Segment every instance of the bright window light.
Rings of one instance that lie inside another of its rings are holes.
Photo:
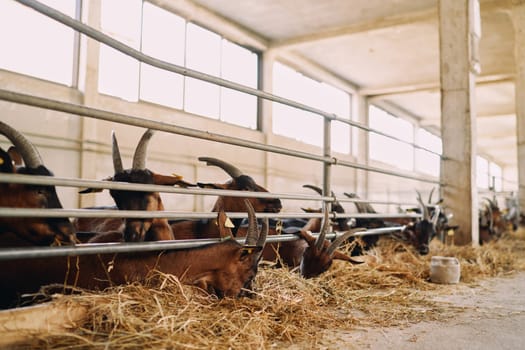
[[[258,74],[258,58],[256,54],[246,49],[227,40],[223,39],[222,43],[221,72],[222,78],[253,88],[257,88]],[[220,119],[227,122],[254,129],[256,128],[257,116],[257,97],[227,88],[221,87]]]
[[[221,36],[189,22],[187,26],[186,61],[186,66],[191,69],[199,71],[213,76],[220,77]],[[206,116],[211,118],[218,119],[220,111],[220,89],[218,85],[191,78],[187,78],[185,88],[185,104],[184,109],[188,112]]]
[[[0,55],[0,68],[71,86],[73,78],[74,31],[70,28],[27,7],[12,1],[0,1],[0,43],[2,43],[2,51]],[[41,0],[41,2],[65,14],[74,18],[76,2],[69,0]]]
[[[122,98],[129,101],[137,101],[139,89],[139,62],[132,58],[101,43],[100,49],[99,70],[99,77],[98,86],[99,92]],[[101,27],[103,32],[135,49],[140,49],[140,28],[142,9],[142,0],[102,0],[101,5]],[[125,16],[122,12],[125,7]]]
[[[273,69],[273,86],[275,94],[336,115],[343,118],[350,118],[350,95],[345,92],[327,84],[312,79],[280,63],[276,62]],[[273,103],[273,133],[290,137],[306,143],[321,147],[323,143],[323,117],[316,114],[278,103]],[[331,150],[349,154],[350,148],[350,133],[349,126],[340,122],[332,122]]]
[[[186,24],[184,19],[145,1],[143,9],[142,44],[142,52],[155,58],[181,66],[184,66],[185,29]],[[174,73],[141,63],[140,68],[140,99],[175,108],[182,109],[183,103],[183,92],[184,78],[182,75]]]
[[[439,155],[442,154],[442,143],[441,139],[424,129],[418,128],[416,132],[416,144],[436,153],[432,153],[422,149],[415,149],[415,169],[420,172],[434,176],[439,177],[440,173],[440,161],[441,159]]]
[[[399,167],[406,170],[414,170],[414,148],[412,145],[372,132],[369,134],[369,154],[370,158],[376,160]],[[413,143],[414,133],[414,126],[407,121],[396,117],[374,106],[370,106],[369,111],[369,127],[407,142]]]
[[[489,187],[489,164],[488,160],[480,156],[476,156],[476,168],[477,170],[476,175],[477,183],[477,187],[481,189],[488,189]]]

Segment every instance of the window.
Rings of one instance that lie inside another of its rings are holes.
[[[114,38],[155,58],[213,76],[222,78],[254,88],[258,87],[258,54],[226,40],[217,34],[147,2],[139,0],[125,1],[102,0],[102,29]],[[191,113],[255,129],[257,125],[257,98],[213,84],[156,68],[133,59],[108,47],[101,45],[99,69],[99,92],[111,95],[131,101],[142,100],[184,110]],[[126,8],[126,16],[122,16],[122,8]]]
[[[318,109],[329,113],[333,113],[342,118],[350,119],[350,95],[345,92],[327,84],[310,78],[276,61],[273,70],[273,82],[274,94]],[[273,124],[272,128],[274,133],[290,137],[306,143],[321,147],[323,143],[323,117],[313,113],[305,111],[279,103],[273,102]],[[350,126],[341,122],[332,122],[331,135],[331,146],[333,151],[344,153],[350,153]]]
[[[476,174],[477,183],[477,187],[481,189],[488,189],[489,187],[489,164],[488,160],[480,156],[476,156],[476,167],[477,171]]]
[[[417,145],[433,152],[431,152],[418,148],[415,149],[415,170],[429,175],[439,177],[440,173],[440,163],[442,151],[442,143],[441,139],[424,129],[418,128],[416,132],[416,145]]]
[[[500,166],[492,162],[489,163],[490,185],[494,191],[501,191],[503,190],[503,186],[502,169]]]
[[[369,154],[370,158],[379,161],[396,166],[402,169],[409,170],[414,170],[414,148],[412,145],[372,132],[369,134]],[[369,111],[369,126],[373,129],[392,136],[406,142],[413,143],[414,139],[414,127],[410,122],[394,116],[374,106],[370,106]]]
[[[145,1],[143,8],[142,39],[142,52],[148,55],[180,66],[184,66],[185,28],[186,23],[184,19]],[[184,76],[157,68],[141,62],[140,67],[140,99],[179,109],[183,109],[183,98]],[[158,39],[168,36],[168,40],[160,40]]]
[[[99,92],[119,97],[131,101],[138,101],[139,62],[128,56],[101,43],[100,49],[99,70],[99,79],[98,84]],[[141,0],[106,0],[101,2],[101,28],[103,32],[135,49],[140,49],[140,29],[142,6]],[[122,8],[126,8],[126,16],[122,15]]]
[[[0,1],[0,41],[2,45],[2,52],[0,56],[0,68],[24,74],[70,86],[73,84],[73,75],[78,73],[73,71],[74,52],[78,49],[74,43],[74,30],[34,10],[13,1]],[[41,2],[69,16],[75,18],[76,1],[66,0],[41,0]]]

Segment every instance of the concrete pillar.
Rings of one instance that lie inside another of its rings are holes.
[[[352,128],[352,147],[356,149],[352,152],[356,159],[357,163],[367,165],[369,157],[368,154],[368,141],[369,133],[361,129],[356,128]],[[364,125],[368,125],[369,106],[367,97],[358,94],[354,94],[353,97],[354,112],[357,117],[356,121]],[[369,173],[361,170],[356,170],[355,183],[354,185],[356,193],[362,198],[368,198],[368,177]]]
[[[439,0],[439,6],[441,105],[441,134],[443,142],[443,159],[441,165],[441,182],[446,184],[443,191],[444,202],[454,214],[454,223],[459,225],[459,229],[454,239],[456,244],[478,243],[479,232],[478,223],[478,200],[476,184],[476,169],[475,162],[476,158],[475,105],[475,71],[476,67],[472,59],[471,32],[473,25],[473,0]]]
[[[525,0],[515,1],[515,5],[511,10],[511,17],[514,27],[514,38],[515,42],[514,51],[516,68],[515,89],[515,99],[517,134],[517,149],[518,157],[517,162],[519,191],[518,195],[521,213],[525,213]]]

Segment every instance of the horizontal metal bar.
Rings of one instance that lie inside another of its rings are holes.
[[[437,180],[428,179],[427,177],[413,176],[408,174],[364,165],[352,162],[340,160],[334,157],[321,156],[270,145],[263,144],[218,134],[215,134],[198,130],[131,116],[121,114],[92,108],[65,102],[57,101],[0,89],[0,100],[3,100],[68,113],[84,116],[97,119],[115,122],[162,131],[175,134],[218,142],[275,153],[323,162],[327,164],[337,165],[375,172],[419,181],[439,184],[444,185]]]
[[[97,109],[75,104],[53,100],[6,90],[0,88],[0,100],[2,100],[73,114],[79,115],[96,119],[120,123],[139,127],[152,129],[185,136],[218,142],[280,154],[329,163],[335,163],[334,158],[320,156],[304,152],[297,151],[275,146],[255,142],[223,135],[207,132],[166,123]]]
[[[415,147],[440,156],[441,155],[433,151],[398,138],[373,129],[363,124],[344,118],[339,117],[335,114],[331,113],[288,99],[240,84],[177,65],[157,59],[131,47],[81,22],[37,1],[31,0],[15,0],[20,3],[31,8],[40,13],[51,18],[123,53],[140,61],[161,69],[198,79],[242,92],[272,101],[290,106],[319,115],[327,119],[341,122],[360,129],[378,134]]]
[[[145,218],[184,219],[203,219],[216,218],[218,213],[212,212],[203,213],[172,211],[151,211],[129,210],[105,209],[46,209],[12,208],[0,207],[0,217],[15,217],[19,218],[24,217],[55,218]],[[328,215],[332,218],[419,218],[422,214],[413,213],[399,214],[345,213],[341,214],[333,212]],[[325,215],[322,213],[307,213],[302,212],[298,213],[256,213],[257,218],[273,218],[288,219],[303,218],[307,219],[312,218],[321,218]],[[247,213],[241,212],[227,212],[228,217],[234,219],[247,217]]]
[[[0,249],[0,261],[30,258],[57,257],[62,256],[74,256],[98,254],[111,253],[123,253],[166,250],[175,249],[185,249],[220,242],[222,239],[202,239],[198,240],[188,240],[166,241],[131,243],[101,243],[81,244],[73,246],[49,247],[11,248],[4,248]],[[359,236],[379,234],[385,234],[401,230],[405,227],[401,226],[382,229],[373,229],[356,233],[355,236]],[[267,237],[266,243],[283,242],[301,239],[298,235],[290,234],[285,234],[281,235],[272,235]],[[332,239],[343,233],[328,233],[325,239]],[[235,238],[239,243],[243,244],[246,238]],[[319,233],[312,233],[313,237],[318,237]]]
[[[410,175],[410,174],[383,169],[376,167],[369,166],[347,161],[336,159],[335,164],[339,165],[353,168],[363,170],[380,173],[387,175],[397,176],[398,177],[415,180],[423,182],[438,184],[442,186],[446,186],[447,185],[442,183],[438,180],[430,179],[427,177]]]
[[[0,173],[0,182],[39,185],[49,185],[69,187],[77,187],[99,189],[125,190],[130,191],[172,193],[188,195],[206,195],[225,196],[255,198],[272,198],[323,201],[333,201],[334,197],[325,197],[313,194],[299,194],[281,193],[259,192],[211,189],[195,188],[182,188],[178,187],[161,185],[141,184],[122,182],[107,181],[87,180],[46,176]]]
[[[377,200],[357,199],[356,197],[355,199],[351,198],[337,198],[337,201],[341,202],[362,203],[370,204],[391,205],[404,206],[419,207],[419,203],[399,202],[385,201]]]

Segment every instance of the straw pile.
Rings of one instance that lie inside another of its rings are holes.
[[[389,239],[381,239],[379,245],[366,256],[367,263],[358,266],[336,261],[329,271],[318,278],[306,280],[293,271],[262,266],[257,276],[255,287],[256,295],[252,298],[218,300],[203,294],[195,288],[181,285],[173,276],[154,273],[146,285],[132,285],[113,288],[102,293],[83,292],[79,295],[57,296],[55,303],[74,303],[87,306],[90,312],[82,326],[69,332],[32,334],[21,347],[64,349],[102,348],[107,349],[165,348],[212,349],[260,349],[288,347],[296,343],[301,347],[318,347],[324,330],[349,330],[361,327],[392,326],[427,320],[446,319],[462,309],[433,301],[432,295],[449,292],[454,286],[439,285],[428,282],[429,264],[432,255],[456,256],[461,262],[462,284],[475,283],[478,279],[525,269],[524,255],[525,249],[525,229],[478,248],[447,246],[433,241],[429,256],[421,257],[402,244]]]

